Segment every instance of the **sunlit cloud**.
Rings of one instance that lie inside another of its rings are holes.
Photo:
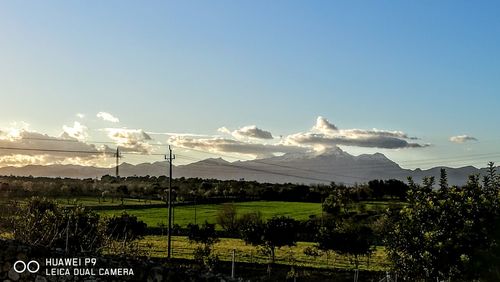
[[[316,123],[313,127],[313,130],[316,130],[320,132],[327,133],[337,131],[338,129],[335,125],[331,123],[325,118],[321,116],[317,117]]]
[[[288,146],[281,144],[267,144],[247,142],[232,139],[220,138],[193,138],[181,136],[177,136],[169,139],[169,143],[175,146],[190,149],[205,151],[215,153],[234,153],[248,155],[257,158],[262,158],[274,156],[276,154],[299,152],[306,152],[305,148],[294,146]]]
[[[77,139],[81,141],[85,140],[88,136],[88,131],[87,133],[88,128],[85,126],[76,121],[75,121],[72,127],[70,126],[63,125],[63,132],[61,136],[61,137],[66,138],[73,138]]]
[[[408,141],[417,139],[401,131],[397,131],[373,129],[369,130],[359,129],[341,129],[329,121],[325,118],[320,116],[316,119],[316,123],[309,131],[296,133],[285,136],[279,140],[275,140],[270,132],[261,129],[255,126],[246,126],[236,130],[231,130],[225,127],[218,128],[218,132],[228,135],[233,138],[224,138],[215,136],[208,138],[198,138],[194,136],[173,136],[168,140],[170,143],[180,147],[219,153],[233,153],[244,154],[259,158],[274,156],[278,154],[312,151],[323,151],[333,149],[339,146],[348,146],[370,148],[397,149],[408,148],[421,148],[429,146],[429,144],[422,144]]]
[[[58,137],[53,136],[23,129],[17,130],[0,130],[0,166],[21,166],[33,164],[47,165],[54,164],[105,165],[108,160],[113,154],[113,150],[107,146],[103,145],[97,146],[93,144],[89,144],[77,138],[72,137],[65,131]],[[78,126],[75,126],[70,129],[77,131]]]
[[[255,139],[273,139],[271,132],[264,130],[261,129],[254,125],[249,125],[251,126],[245,126],[239,129],[232,131],[225,127],[218,128],[218,132],[228,134],[238,139],[250,138]]]
[[[151,153],[152,149],[152,145],[147,142],[153,139],[144,130],[140,129],[114,128],[107,128],[103,130],[106,131],[109,138],[116,142],[117,145],[124,151],[133,152],[137,152],[143,154],[147,154]]]
[[[111,114],[106,112],[98,112],[96,116],[101,119],[105,121],[108,121],[114,123],[118,123],[119,121],[119,119]]]
[[[460,135],[456,136],[453,136],[449,138],[449,142],[450,141],[454,143],[464,143],[470,141],[478,141],[478,139],[474,137],[467,135]]]
[[[315,124],[310,131],[292,134],[285,137],[284,142],[286,144],[300,146],[309,146],[320,149],[339,146],[348,146],[374,148],[392,149],[411,148],[420,148],[429,146],[429,144],[423,144],[408,142],[408,140],[416,140],[416,137],[411,137],[407,134],[401,131],[394,131],[374,129],[370,130],[358,129],[340,129],[325,118],[319,116]]]

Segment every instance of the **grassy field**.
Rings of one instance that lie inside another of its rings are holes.
[[[244,202],[234,203],[239,214],[259,211],[264,219],[271,218],[272,216],[279,215],[289,216],[298,220],[303,220],[308,219],[310,215],[321,216],[321,204],[317,203],[304,203],[292,202],[270,201],[256,201],[252,202]],[[205,204],[199,205],[179,206],[175,208],[174,215],[174,223],[184,227],[191,223],[195,223],[195,209],[196,211],[196,222],[200,224],[206,221],[210,223],[215,223],[218,210],[221,208],[221,204]],[[119,215],[124,211],[137,217],[151,227],[156,227],[161,224],[165,224],[167,219],[167,208],[150,208],[146,209],[107,210],[98,211],[101,215],[108,216]]]
[[[296,246],[290,247],[284,247],[278,250],[276,254],[276,263],[282,264],[303,266],[319,268],[354,268],[354,264],[350,261],[349,257],[332,253],[328,255],[322,254],[318,257],[312,257],[304,255],[304,249],[315,244],[307,242],[298,242]],[[250,245],[246,245],[241,239],[235,239],[225,238],[214,245],[214,251],[222,261],[231,261],[232,250],[234,249],[237,262],[268,263],[268,258],[260,252],[258,248]],[[140,241],[141,249],[152,257],[166,257],[167,244],[167,240],[166,236],[146,236]],[[364,258],[360,259],[360,269],[380,271],[388,268],[386,253],[383,247],[377,247],[370,258]],[[178,236],[172,236],[172,257],[193,259],[193,251],[196,245],[189,242],[186,237]]]
[[[117,198],[112,199],[111,197],[107,197],[103,199],[99,199],[98,197],[79,197],[77,198],[54,198],[57,202],[63,205],[82,205],[90,207],[99,206],[118,206],[122,204],[121,199]],[[165,202],[157,200],[146,200],[140,199],[124,198],[123,204],[128,206],[133,205],[141,206],[139,205],[161,204],[165,204]]]
[[[259,211],[264,219],[270,218],[276,215],[282,215],[291,217],[300,220],[307,220],[311,215],[321,216],[321,203],[316,203],[294,202],[272,201],[253,201],[251,202],[240,202],[234,203],[240,215],[246,213]],[[220,204],[203,204],[201,205],[195,205],[179,206],[174,209],[174,223],[184,227],[191,223],[196,223],[200,224],[206,221],[210,223],[215,223],[218,210],[223,206]],[[166,224],[167,216],[167,208],[158,208],[139,209],[130,208],[124,209],[105,209],[98,211],[101,215],[106,216],[120,215],[123,211],[136,216],[150,227],[157,227],[161,224]],[[375,201],[358,202],[352,210],[361,211],[382,211],[386,209],[390,206],[401,206],[404,204],[399,202]]]

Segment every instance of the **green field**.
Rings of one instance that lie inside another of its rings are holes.
[[[104,197],[106,198],[94,197],[79,197],[75,198],[54,198],[57,202],[63,205],[81,205],[90,207],[99,206],[118,206],[122,204],[122,201],[118,198]],[[138,205],[136,206],[142,205],[161,204],[165,204],[165,201],[153,200],[136,199],[128,198],[123,198],[123,205],[131,206],[132,205]]]
[[[291,217],[300,220],[304,220],[308,219],[310,215],[314,215],[321,216],[321,203],[315,203],[290,202],[274,201],[254,201],[252,202],[242,202],[234,203],[239,214],[241,214],[259,211],[264,219],[270,218],[276,215],[282,215]],[[191,223],[195,223],[195,210],[196,212],[196,223],[202,224],[206,221],[210,223],[215,223],[218,210],[221,208],[222,204],[205,204],[201,205],[178,206],[174,209],[174,223],[184,227]],[[161,224],[167,224],[167,208],[159,208],[137,209],[130,208],[123,210],[115,209],[97,211],[102,215],[107,216],[119,215],[125,210],[129,214],[139,217],[137,218],[143,221],[150,227],[157,227]]]
[[[282,264],[322,268],[355,268],[349,257],[332,253],[327,255],[323,253],[318,257],[312,257],[304,255],[304,249],[314,245],[314,243],[304,242],[298,242],[296,246],[279,248],[276,253],[276,263]],[[260,263],[264,264],[268,262],[268,258],[260,252],[257,247],[245,244],[241,239],[235,239],[225,238],[214,245],[214,253],[218,255],[221,260],[226,261],[230,261],[233,248],[235,251],[236,262],[241,262]],[[140,241],[141,249],[148,255],[152,257],[166,257],[167,244],[167,240],[166,236],[146,236]],[[360,269],[366,269],[379,271],[388,269],[386,253],[384,247],[377,247],[370,258],[366,257],[360,259]],[[189,242],[187,238],[182,236],[172,236],[172,255],[176,258],[180,258],[193,259],[193,252],[196,245]]]

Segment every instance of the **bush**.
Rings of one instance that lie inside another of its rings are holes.
[[[196,224],[188,224],[188,237],[189,241],[198,244],[194,251],[194,259],[201,265],[205,267],[210,271],[214,271],[214,270],[218,264],[219,260],[218,256],[212,254],[212,248],[215,243],[219,241],[219,239],[215,230],[215,225],[205,222],[201,227]]]
[[[136,216],[129,215],[125,212],[118,217],[114,216],[106,221],[106,232],[108,236],[115,240],[133,240],[141,238],[145,234],[147,226],[144,222],[138,221]]]
[[[80,206],[68,208],[61,207],[56,202],[42,198],[31,198],[26,204],[13,204],[12,208],[14,212],[9,218],[11,231],[14,239],[30,246],[43,246],[48,248],[65,250],[66,254],[77,254],[81,253],[94,254],[100,253],[106,241],[102,226],[99,221],[99,215]]]
[[[223,204],[221,208],[218,212],[216,218],[217,223],[222,227],[222,229],[229,233],[233,235],[237,233],[238,229],[238,225],[237,212],[236,208],[233,203],[229,203],[227,204]]]

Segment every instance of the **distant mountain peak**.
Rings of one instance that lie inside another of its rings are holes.
[[[227,161],[221,157],[217,157],[219,158],[209,158],[196,162],[197,163],[217,163],[226,164],[231,163]]]
[[[318,151],[315,152],[315,156],[348,156],[352,157],[353,156],[344,151],[338,147],[334,147],[332,148],[326,148],[322,150]]]

